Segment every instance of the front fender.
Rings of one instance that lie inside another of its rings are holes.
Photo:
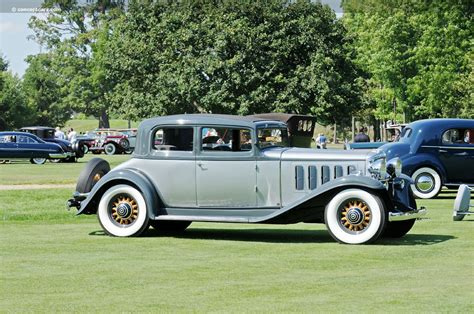
[[[142,193],[146,203],[149,217],[151,218],[157,216],[159,209],[163,207],[157,192],[149,179],[141,172],[135,169],[119,169],[121,170],[112,171],[108,173],[95,185],[91,191],[83,201],[81,201],[79,210],[77,215],[84,214],[95,214],[101,197],[107,189],[114,185],[121,184],[128,184],[137,188]]]
[[[272,223],[293,223],[303,221],[319,221],[323,219],[324,211],[326,206],[335,194],[345,189],[354,188],[359,188],[365,190],[372,191],[378,194],[384,201],[388,201],[390,197],[384,185],[379,181],[366,176],[350,175],[332,180],[322,185],[314,190],[303,198],[296,201],[267,216],[251,222]]]
[[[403,169],[403,173],[411,177],[412,174],[418,169],[422,167],[428,167],[432,168],[438,172],[442,178],[442,182],[446,182],[447,175],[444,167],[438,158],[434,158],[432,154],[420,153],[422,154],[418,154],[412,155],[407,158],[402,158]]]

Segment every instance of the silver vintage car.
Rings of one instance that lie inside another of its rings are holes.
[[[78,214],[97,214],[100,223],[106,233],[120,237],[141,235],[150,225],[161,231],[184,231],[193,221],[272,224],[307,223],[325,223],[331,236],[339,242],[351,244],[371,243],[382,236],[401,237],[409,231],[417,218],[426,213],[423,208],[417,209],[410,187],[411,179],[401,173],[401,161],[397,158],[387,161],[381,153],[337,150],[319,150],[289,147],[289,132],[285,123],[259,116],[244,116],[193,114],[159,117],[143,121],[139,127],[135,151],[131,159],[111,170],[107,162],[98,158],[92,159],[81,173],[73,198],[68,201],[68,206],[78,208]]]

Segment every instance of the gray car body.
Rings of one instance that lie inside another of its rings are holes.
[[[255,144],[247,152],[202,151],[200,145],[201,127],[231,127],[249,129],[252,133],[252,138],[256,138],[257,128],[264,126],[274,126],[285,127],[284,123],[259,118],[218,115],[176,115],[145,120],[139,127],[136,147],[131,159],[115,168],[103,177],[81,203],[78,214],[91,214],[95,213],[100,197],[108,188],[117,184],[127,183],[138,188],[143,194],[147,205],[149,218],[155,220],[174,220],[267,223],[322,222],[325,206],[335,194],[344,189],[354,187],[370,191],[380,196],[385,202],[389,210],[394,210],[391,200],[384,185],[379,181],[367,176],[367,158],[374,153],[336,150],[319,150],[298,148],[274,147],[261,149]],[[194,143],[192,151],[165,151],[153,149],[154,131],[165,126],[185,126],[194,128]]]

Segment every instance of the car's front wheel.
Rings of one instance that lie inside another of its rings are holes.
[[[129,185],[123,184],[110,187],[103,195],[100,200],[97,213],[100,224],[106,233],[113,236],[123,237],[140,236],[149,226],[149,221],[146,203],[143,196],[140,191]]]
[[[340,192],[334,196],[325,209],[325,222],[331,236],[338,242],[349,244],[363,244],[372,242],[378,239],[384,230],[387,222],[387,214],[380,197],[360,189],[349,189]]]
[[[436,197],[439,193],[442,187],[442,183],[441,178],[437,171],[429,167],[422,167],[417,170],[413,173],[411,177],[414,182],[411,186],[414,195],[419,198],[424,199],[428,199]]]

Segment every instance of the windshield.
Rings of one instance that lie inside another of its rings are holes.
[[[257,129],[258,142],[257,143],[259,148],[273,147],[277,146],[278,147],[288,147],[289,145],[288,136],[288,132],[286,128],[276,127],[263,127]]]

